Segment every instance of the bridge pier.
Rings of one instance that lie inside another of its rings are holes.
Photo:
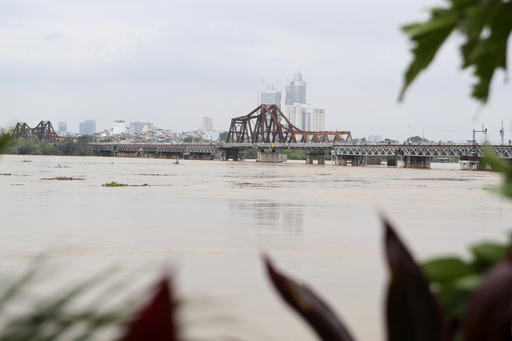
[[[339,159],[339,165],[342,166],[347,166],[349,161],[351,165],[352,166],[363,166],[367,165],[367,157],[365,156],[343,156],[343,157]]]
[[[388,156],[386,162],[387,167],[393,167],[397,166],[397,157],[395,156]]]
[[[320,165],[325,165],[325,154],[323,153],[306,153],[306,164],[313,164],[315,159],[319,161],[316,162]]]
[[[430,168],[431,166],[431,157],[409,156],[404,155],[400,154],[397,154],[396,159],[396,166],[399,168]]]
[[[367,159],[366,162],[367,165],[381,165],[381,157],[379,156],[367,156],[366,159]]]
[[[230,158],[234,161],[242,161],[245,159],[246,151],[243,149],[236,149],[232,148],[234,149],[223,149],[221,155],[223,156],[221,157],[223,161],[229,161]]]
[[[259,152],[258,155],[258,162],[273,163],[287,162],[287,154],[282,154],[275,152],[269,152],[271,153],[265,152]]]

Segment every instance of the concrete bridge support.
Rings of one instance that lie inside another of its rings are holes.
[[[366,164],[369,165],[381,165],[381,157],[379,156],[367,156],[367,159]]]
[[[347,166],[349,162],[353,166],[363,166],[367,165],[367,157],[365,156],[345,156],[341,158],[340,157],[339,165],[342,166]]]
[[[397,166],[397,157],[395,156],[388,156],[386,162],[387,166],[389,167],[393,167]]]
[[[323,153],[306,153],[306,164],[313,164],[315,159],[319,160],[317,161],[319,165],[325,165],[325,154]]]
[[[267,153],[265,152],[259,152],[258,155],[258,161],[261,162],[272,163],[287,162],[287,154],[280,154],[276,152]]]
[[[396,156],[397,164],[396,162],[397,167],[402,168],[430,168],[431,164],[431,157],[409,156],[399,154]]]
[[[227,162],[230,158],[234,161],[241,161],[245,159],[245,150],[239,149],[224,149],[222,153],[222,160]]]

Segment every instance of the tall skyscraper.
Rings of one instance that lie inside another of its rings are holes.
[[[212,119],[208,117],[204,117],[202,127],[203,131],[207,132],[209,131],[213,131],[213,121]]]
[[[285,101],[285,105],[293,105],[297,103],[300,104],[306,104],[306,82],[302,81],[302,76],[300,72],[293,76],[293,81],[287,80],[285,88],[286,94]]]
[[[82,135],[93,135],[96,131],[96,122],[93,120],[87,120],[79,124],[79,134]]]
[[[58,131],[61,133],[66,133],[67,131],[67,122],[59,121],[58,124]]]
[[[273,105],[277,105],[280,109],[281,107],[281,92],[276,89],[271,85],[264,85],[259,89],[258,94],[258,106],[264,104],[268,106]]]

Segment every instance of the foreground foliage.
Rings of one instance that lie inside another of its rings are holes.
[[[385,233],[384,246],[390,276],[386,300],[386,319],[387,339],[395,341],[449,341],[453,340],[478,341],[499,341],[511,339],[510,327],[512,320],[512,255],[509,250],[512,244],[504,245],[485,243],[471,248],[473,259],[468,261],[458,258],[443,258],[432,260],[419,267],[387,219],[383,219]],[[311,289],[291,279],[276,269],[267,257],[265,261],[269,278],[280,295],[316,332],[321,340],[355,341],[346,327],[327,304]]]
[[[99,278],[95,277],[90,280],[69,289],[61,290],[59,294],[50,295],[50,297],[37,303],[27,313],[8,318],[4,312],[11,306],[19,305],[19,299],[27,296],[27,290],[39,273],[41,269],[39,265],[28,271],[20,278],[5,286],[6,280],[2,281],[4,286],[0,294],[0,311],[2,315],[4,324],[0,331],[0,341],[24,341],[28,340],[39,341],[68,340],[94,340],[104,331],[121,322],[125,315],[124,311],[126,307],[119,307],[102,311],[94,304],[79,310],[73,308],[73,304],[87,291],[100,282]],[[98,297],[102,301],[105,297]]]
[[[482,164],[490,166],[491,170],[497,172],[502,173],[504,177],[503,184],[499,187],[498,191],[503,195],[512,200],[512,163],[508,160],[500,158],[493,152],[489,149],[484,150],[484,157],[482,160]]]
[[[456,31],[462,35],[464,43],[460,47],[463,62],[462,68],[472,69],[477,81],[473,86],[472,97],[484,103],[488,101],[490,84],[496,70],[507,70],[507,41],[512,29],[512,2],[503,0],[447,0],[448,7],[437,7],[432,9],[430,19],[424,23],[415,23],[402,28],[414,45],[412,49],[414,57],[405,75],[404,82],[400,95],[401,100],[405,92],[421,71],[425,70],[430,64],[440,48],[451,34]]]

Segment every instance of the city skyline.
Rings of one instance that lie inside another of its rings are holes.
[[[504,84],[505,74],[500,71],[494,76],[489,104],[483,106],[470,99],[471,70],[461,71],[457,37],[450,38],[430,67],[413,85],[400,105],[397,100],[406,67],[411,58],[410,45],[399,26],[426,19],[428,8],[439,5],[439,1],[422,0],[415,2],[400,0],[385,2],[375,1],[342,3],[330,1],[290,5],[263,2],[238,4],[225,0],[215,4],[203,1],[186,2],[177,4],[156,0],[144,5],[133,1],[123,3],[92,1],[77,3],[54,0],[42,3],[32,0],[21,2],[9,0],[2,3],[0,14],[0,42],[4,52],[0,58],[0,100],[1,106],[0,127],[12,127],[19,121],[34,126],[41,120],[66,121],[68,130],[77,131],[80,122],[93,117],[99,130],[109,129],[115,120],[146,121],[177,131],[187,131],[199,126],[205,114],[213,118],[219,131],[228,129],[231,118],[247,114],[254,109],[254,91],[263,81],[284,91],[283,81],[299,69],[310,88],[307,101],[326,109],[325,130],[350,130],[356,138],[375,134],[404,141],[410,135],[424,136],[431,140],[470,140],[474,129],[480,130],[482,122],[489,131],[489,139],[497,141],[503,120],[506,139],[511,137],[510,85]],[[279,20],[270,19],[265,10],[267,3],[278,13],[288,13]],[[384,10],[391,15],[379,15]]]

